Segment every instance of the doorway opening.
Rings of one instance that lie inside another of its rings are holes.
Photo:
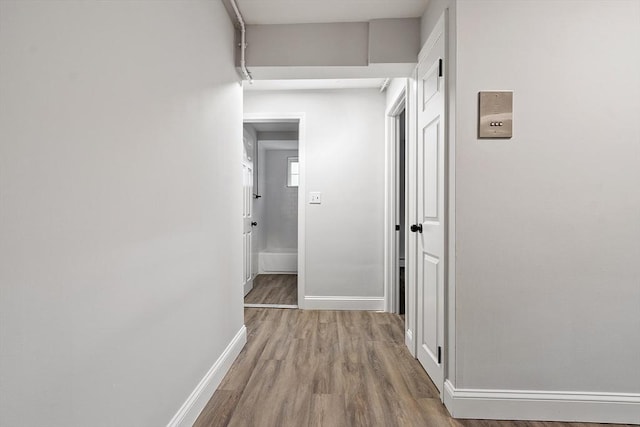
[[[407,84],[396,97],[391,107],[387,112],[387,140],[385,216],[386,231],[385,236],[385,277],[386,311],[404,316],[407,305],[407,296],[405,290],[405,259],[407,240],[406,218],[407,214],[407,164],[406,160],[407,146]]]
[[[245,255],[251,259],[246,261],[251,267],[251,275],[253,279],[251,286],[245,286],[245,307],[290,308],[298,308],[299,292],[299,193],[301,177],[301,167],[299,145],[299,119],[246,119],[244,123],[244,138],[254,142],[252,149],[253,159],[252,194],[251,201],[252,223],[251,250]]]
[[[396,304],[396,314],[405,315],[405,240],[406,226],[405,222],[406,204],[406,179],[405,175],[406,171],[406,110],[404,107],[401,112],[396,118],[397,133],[395,148],[396,154],[395,183],[396,239],[395,245],[396,249],[394,258],[394,284],[393,286],[397,293]]]

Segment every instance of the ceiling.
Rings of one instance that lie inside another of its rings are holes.
[[[236,0],[240,10],[246,23],[251,25],[341,22],[364,22],[376,19],[422,17],[429,0]],[[286,80],[254,80],[252,85],[245,81],[243,85],[245,91],[282,90],[315,90],[369,88],[380,88],[385,80],[378,78],[352,78],[348,79],[308,79]]]
[[[308,79],[286,80],[254,80],[253,83],[243,82],[244,91],[280,90],[311,90],[334,89],[380,88],[385,79],[377,78],[368,78],[366,79]]]
[[[364,22],[375,19],[421,17],[429,0],[237,0],[239,8],[247,24],[282,24],[305,23],[352,22]]]

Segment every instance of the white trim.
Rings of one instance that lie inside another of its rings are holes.
[[[213,365],[201,380],[174,416],[166,427],[183,427],[192,426],[217,388],[246,343],[247,339],[247,334],[246,327],[243,325]]]
[[[395,287],[398,267],[395,262],[399,248],[397,246],[397,233],[394,226],[398,223],[396,216],[397,181],[396,175],[398,135],[397,119],[401,112],[406,110],[408,98],[408,84],[406,81],[403,87],[393,101],[386,114],[386,126],[387,130],[385,160],[385,185],[384,226],[384,251],[383,272],[385,307],[386,312],[395,312],[398,305],[397,294]],[[405,123],[405,139],[408,130]]]
[[[243,285],[244,291],[244,296],[246,296],[253,288],[253,282],[255,278],[258,275],[253,275],[252,280],[248,281]]]
[[[278,304],[259,304],[261,303],[253,304],[249,304],[245,303],[243,308],[265,308],[286,309],[298,309],[298,305]]]
[[[405,186],[406,202],[405,223],[406,227],[416,222],[416,193],[414,188],[417,181],[416,175],[417,157],[417,136],[418,132],[417,117],[417,66],[408,81],[408,98],[406,115],[407,119],[406,140],[406,179]],[[417,341],[416,337],[417,315],[416,269],[417,261],[417,241],[415,233],[407,233],[405,244],[405,296],[406,300],[405,311],[405,341],[411,355],[416,358],[417,352]]]
[[[456,24],[455,7],[451,8],[446,8],[444,12],[445,56],[444,72],[446,87],[445,110],[446,108],[445,130],[447,145],[448,166],[447,187],[447,226],[448,230],[447,241],[448,252],[447,257],[447,288],[445,296],[445,308],[447,315],[445,322],[445,355],[446,359],[445,366],[445,378],[456,380],[456,252],[456,120],[456,100],[455,96],[457,92],[456,73],[457,62],[456,47]]]
[[[269,271],[263,270],[265,271],[260,271],[259,275],[276,275],[274,274],[283,275],[296,275],[299,273],[296,271],[289,271],[269,270]]]
[[[385,307],[385,297],[367,297],[345,296],[307,296],[304,298],[305,304],[305,309],[326,310],[353,310],[376,311],[384,311]]]
[[[405,344],[411,352],[411,350],[414,346],[413,333],[409,328],[405,330]],[[412,355],[415,359],[415,354],[412,353]]]
[[[298,139],[299,174],[298,197],[298,267],[297,276],[298,296],[298,305],[300,309],[304,309],[305,283],[305,272],[306,252],[305,239],[306,177],[306,132],[305,113],[245,113],[243,116],[243,123],[260,122],[270,122],[297,121],[299,126]]]
[[[444,403],[451,415],[456,418],[556,421],[636,424],[640,423],[640,394],[547,391],[504,390],[456,389],[448,379],[445,383]]]

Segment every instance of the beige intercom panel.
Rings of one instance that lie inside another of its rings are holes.
[[[509,91],[494,91],[490,92],[479,92],[479,138],[511,138],[513,126],[513,92]]]

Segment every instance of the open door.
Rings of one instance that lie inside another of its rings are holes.
[[[444,382],[444,334],[445,306],[444,295],[447,271],[446,248],[446,152],[445,90],[444,67],[445,48],[444,31],[431,36],[417,70],[417,162],[415,194],[416,198],[416,223],[411,226],[411,231],[415,233],[416,240],[417,335],[417,358],[442,394]]]
[[[253,228],[256,224],[253,218],[253,192],[254,172],[251,151],[247,150],[248,146],[252,146],[245,135],[244,142],[244,155],[242,161],[243,187],[243,208],[242,212],[243,218],[243,233],[242,237],[243,245],[243,275],[242,284],[245,296],[249,293],[253,287],[253,257],[252,232]]]

